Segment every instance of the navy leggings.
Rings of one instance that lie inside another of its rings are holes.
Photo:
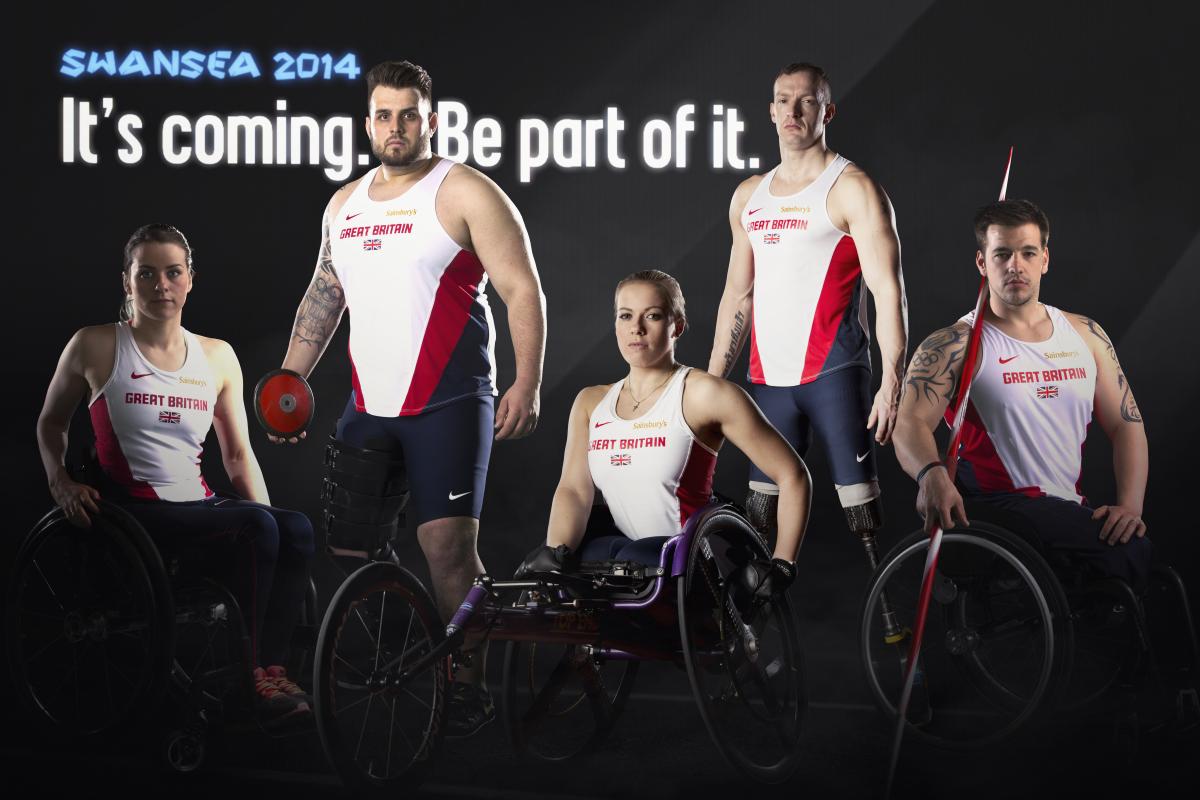
[[[1139,591],[1145,588],[1150,568],[1153,548],[1148,538],[1131,538],[1127,543],[1110,545],[1099,538],[1105,519],[1092,520],[1093,508],[1052,496],[1032,497],[1014,493],[963,494],[968,519],[980,518],[1017,532],[1033,536],[1053,564],[1060,567],[1081,566],[1094,576],[1123,578]]]
[[[213,497],[202,501],[184,502],[150,501],[127,501],[122,506],[144,526],[164,554],[176,553],[185,548],[193,553],[195,545],[202,545],[204,569],[228,586],[238,601],[251,642],[254,665],[284,665],[292,632],[297,622],[308,584],[308,559],[314,554],[314,536],[311,522],[305,514],[238,499]]]
[[[580,561],[605,561],[609,560],[630,561],[651,566],[658,566],[662,547],[671,537],[661,536],[632,539],[624,535],[617,527],[607,506],[603,505],[595,505],[591,510],[580,549]]]

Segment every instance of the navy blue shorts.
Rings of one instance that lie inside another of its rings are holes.
[[[1127,543],[1111,545],[1099,538],[1105,519],[1092,520],[1093,508],[1056,497],[1046,496],[1035,497],[1014,493],[963,494],[968,520],[974,521],[976,517],[1032,538],[1053,565],[1065,568],[1080,568],[1096,577],[1121,577],[1139,590],[1145,587],[1149,572],[1153,548],[1148,538],[1131,538]]]
[[[468,397],[414,416],[380,417],[355,410],[355,397],[352,393],[337,427],[335,438],[353,447],[403,453],[408,473],[411,495],[409,507],[417,525],[446,517],[471,517],[478,519],[481,511],[493,437],[494,415],[494,399],[491,395]]]
[[[873,434],[866,427],[871,405],[870,385],[871,373],[865,366],[855,366],[836,371],[809,383],[791,387],[776,387],[752,383],[750,394],[767,419],[803,458],[812,444],[814,429],[825,445],[827,459],[835,485],[846,486],[874,481],[877,477]],[[755,465],[751,465],[750,481],[769,483],[774,482]]]

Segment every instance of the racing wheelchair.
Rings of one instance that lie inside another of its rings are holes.
[[[415,786],[428,775],[439,749],[449,687],[467,636],[507,641],[501,702],[504,725],[517,754],[534,759],[563,760],[597,746],[613,728],[629,698],[640,662],[652,660],[682,664],[706,728],[723,756],[746,775],[763,782],[780,783],[796,769],[805,696],[799,637],[788,598],[782,594],[759,606],[741,601],[731,591],[731,575],[751,560],[771,556],[759,535],[733,505],[715,502],[693,514],[680,534],[669,537],[654,563],[623,561],[584,562],[572,571],[543,573],[507,581],[480,575],[448,625],[442,624],[432,598],[417,578],[399,565],[392,547],[407,497],[402,460],[389,454],[344,447],[335,442],[327,450],[326,530],[332,554],[364,556],[369,562],[349,575],[332,598],[320,629],[315,660],[314,689],[318,729],[326,755],[346,784],[358,790],[383,793]]]
[[[908,718],[906,737],[942,748],[963,749],[996,744],[1056,712],[1077,714],[1115,711],[1117,731],[1125,740],[1136,736],[1139,684],[1152,683],[1152,693],[1174,704],[1177,719],[1194,726],[1200,711],[1196,690],[1198,655],[1195,631],[1183,582],[1171,567],[1155,566],[1144,596],[1119,578],[1090,578],[1077,567],[1046,551],[1035,535],[1016,520],[968,506],[970,523],[944,532]],[[862,662],[875,703],[890,719],[896,719],[906,655],[929,543],[928,533],[918,529],[896,545],[883,559],[867,587],[861,612],[858,638]],[[1186,631],[1175,654],[1173,680],[1166,679],[1158,650],[1153,646],[1147,608],[1160,612],[1174,611]]]
[[[5,616],[8,665],[16,698],[43,732],[57,739],[96,739],[126,732],[145,724],[160,724],[156,716],[168,696],[171,700],[161,752],[170,768],[190,773],[203,765],[211,735],[220,723],[252,720],[254,692],[250,667],[250,645],[236,597],[224,586],[200,573],[186,548],[171,552],[160,548],[141,525],[119,506],[102,499],[90,529],[76,528],[57,507],[42,517],[20,544],[7,590]],[[310,581],[292,646],[292,674],[301,674],[310,656],[316,613],[316,588]]]

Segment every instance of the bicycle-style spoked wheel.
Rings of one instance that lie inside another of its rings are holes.
[[[541,642],[508,642],[505,657],[503,707],[506,730],[516,753],[547,761],[562,761],[600,744],[610,732],[632,689],[639,662],[619,660],[598,662],[584,646]]]
[[[1038,712],[1052,706],[1063,677],[1070,632],[1065,599],[1045,561],[1012,534],[978,523],[966,530],[945,533],[933,586],[920,661],[927,711],[918,725],[910,724],[910,735],[933,745],[955,748],[977,747],[1001,741],[1029,723]],[[913,626],[928,546],[928,536],[918,530],[887,555],[869,585],[861,617],[860,646],[870,688],[880,709],[894,718],[902,683],[895,644],[889,643],[882,622],[882,598],[886,596],[899,626]]]
[[[122,727],[154,711],[162,697],[170,667],[173,625],[171,595],[161,565],[147,565],[139,545],[132,537],[146,537],[140,529],[128,530],[105,508],[88,529],[74,528],[57,508],[41,520],[19,550],[8,590],[5,610],[9,663],[15,691],[22,702],[51,732],[71,736],[95,735]]]
[[[446,637],[429,592],[410,572],[388,563],[371,563],[354,572],[338,590],[327,611],[319,635],[315,668],[315,697],[318,728],[326,754],[343,780],[352,788],[383,794],[414,787],[426,777],[441,742],[451,657],[434,659],[415,671],[414,666]]]
[[[805,707],[802,663],[798,633],[786,593],[763,605],[735,604],[729,592],[728,576],[752,558],[769,558],[752,529],[738,515],[718,511],[702,523],[693,540],[685,574],[678,579],[678,595],[680,630],[688,675],[703,721],[717,747],[731,764],[755,780],[772,784],[786,780],[798,766],[800,755],[800,725]]]

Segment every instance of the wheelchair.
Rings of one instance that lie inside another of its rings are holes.
[[[254,691],[250,666],[250,645],[236,598],[227,588],[189,568],[184,552],[164,553],[129,512],[103,499],[89,529],[75,528],[58,507],[43,516],[19,546],[7,592],[5,610],[7,658],[15,694],[31,719],[51,738],[100,740],[159,722],[165,698],[171,700],[161,752],[171,769],[185,774],[203,765],[210,739],[221,721],[236,722],[253,719]],[[316,607],[315,586],[310,582],[292,646],[294,675],[303,671],[312,645]]]
[[[1146,595],[1138,595],[1127,581],[1115,578],[1088,578],[1076,567],[1050,556],[1032,534],[1006,520],[969,508],[970,525],[947,530],[943,537],[904,736],[936,747],[960,750],[994,745],[1054,716],[1115,712],[1119,738],[1136,738],[1138,686],[1150,678],[1159,701],[1173,702],[1178,719],[1200,715],[1196,691],[1198,651],[1186,590],[1178,574],[1169,567],[1155,566]],[[895,721],[929,540],[928,533],[918,529],[896,545],[881,562],[865,591],[858,636],[861,659],[876,706]],[[1176,654],[1174,684],[1164,679],[1163,664],[1151,640],[1147,606],[1173,606],[1186,630]],[[988,515],[1010,527],[983,521]]]
[[[798,765],[800,728],[806,701],[799,636],[788,597],[781,595],[760,606],[745,609],[730,593],[730,576],[751,559],[770,559],[764,541],[733,505],[715,502],[694,514],[680,533],[666,541],[655,564],[620,561],[584,562],[571,572],[538,574],[509,581],[480,575],[448,625],[443,625],[428,591],[413,574],[399,566],[386,537],[366,546],[369,562],[347,577],[330,602],[318,635],[314,681],[318,731],[327,756],[345,783],[356,790],[382,794],[415,787],[428,775],[440,748],[449,687],[467,635],[507,642],[500,707],[507,736],[519,757],[558,762],[596,747],[612,731],[629,698],[641,661],[661,661],[683,666],[707,731],[726,761],[749,777],[769,784],[785,781]]]

